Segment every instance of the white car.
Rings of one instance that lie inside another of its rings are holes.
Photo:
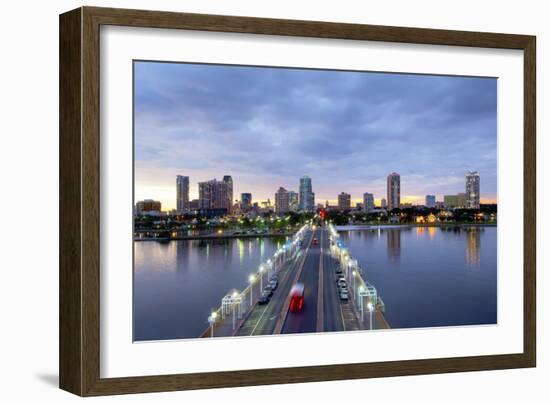
[[[349,297],[348,296],[348,292],[343,290],[341,290],[339,294],[339,297],[341,301],[348,301]]]
[[[343,278],[339,278],[337,282],[339,288],[340,287],[346,287],[347,285],[346,280]]]

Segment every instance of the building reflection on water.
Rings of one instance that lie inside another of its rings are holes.
[[[466,261],[469,266],[476,268],[480,266],[481,254],[481,233],[482,229],[476,228],[471,228],[467,230],[466,241]]]
[[[388,259],[392,262],[396,262],[400,260],[401,250],[401,233],[402,229],[398,228],[386,229],[387,241],[387,249]]]

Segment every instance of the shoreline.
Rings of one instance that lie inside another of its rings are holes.
[[[195,235],[188,236],[170,237],[141,238],[134,237],[134,242],[145,242],[150,241],[167,242],[174,241],[197,240],[220,240],[225,239],[248,238],[262,238],[285,237],[292,236],[295,232],[286,232],[284,233],[277,233],[255,234],[240,234],[236,235],[232,234],[217,234]]]
[[[338,230],[354,230],[369,229],[400,228],[423,227],[450,228],[461,227],[497,227],[497,223],[408,223],[406,224],[351,224],[340,226],[334,226]]]

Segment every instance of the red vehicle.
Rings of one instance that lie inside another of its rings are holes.
[[[289,308],[291,312],[298,312],[303,309],[304,299],[304,285],[301,283],[296,283],[292,288],[290,292],[290,304]]]
[[[319,242],[317,238],[314,238],[313,241],[313,245],[319,245]]]

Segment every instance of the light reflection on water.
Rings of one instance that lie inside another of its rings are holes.
[[[345,231],[341,232],[342,240],[348,245],[353,256],[359,261],[367,280],[376,287],[386,305],[386,317],[391,326],[395,328],[483,324],[495,324],[497,319],[497,227],[438,228],[434,227],[406,227]]]
[[[220,299],[232,288],[243,289],[247,284],[248,275],[258,270],[259,263],[273,255],[276,249],[286,241],[285,237],[261,239],[257,238],[210,240],[172,241],[168,243],[150,242],[134,242],[134,340],[157,340],[198,337],[207,327],[207,318],[211,310],[220,304]]]
[[[380,228],[364,230],[342,231],[341,237],[361,266],[366,279],[377,288],[386,305],[386,318],[393,328],[441,326],[496,323],[496,283],[497,279],[496,258],[497,232],[495,227],[444,228],[428,227],[409,227],[405,228]],[[164,244],[156,242],[135,242],[134,295],[135,340],[155,340],[197,337],[207,326],[206,319],[211,310],[219,305],[221,297],[232,288],[245,288],[249,274],[256,271],[261,262],[271,257],[276,249],[285,243],[285,238],[174,241]]]

